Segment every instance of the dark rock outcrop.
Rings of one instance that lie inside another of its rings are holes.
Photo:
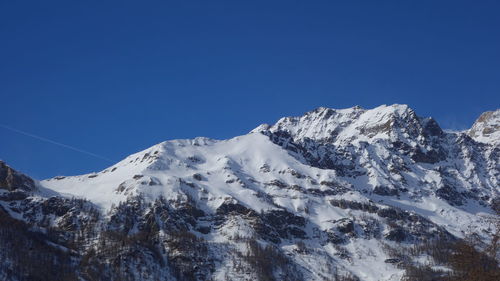
[[[18,190],[27,191],[35,191],[36,187],[34,180],[29,177],[22,174],[16,171],[7,165],[2,161],[0,161],[0,189],[4,189],[10,191]]]

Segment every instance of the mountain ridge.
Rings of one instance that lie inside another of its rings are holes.
[[[56,231],[50,243],[74,251],[77,258],[74,264],[64,265],[76,268],[76,278],[87,280],[118,280],[125,275],[130,280],[251,280],[322,280],[338,280],[331,276],[344,276],[350,280],[401,280],[409,271],[391,262],[393,258],[386,246],[413,247],[434,239],[462,239],[472,228],[483,241],[489,241],[493,232],[489,221],[496,217],[494,209],[500,202],[499,145],[494,141],[496,116],[492,112],[479,119],[477,129],[454,133],[443,131],[433,119],[420,117],[406,105],[383,106],[369,110],[358,107],[338,110],[321,107],[298,117],[283,117],[273,125],[260,125],[248,134],[225,140],[202,138],[166,141],[131,155],[100,172],[77,176],[57,177],[34,183],[39,189],[22,189],[0,184],[0,210],[32,228]],[[0,167],[0,182],[9,175],[23,176],[2,163]],[[260,253],[281,262],[271,265],[261,264],[256,258]],[[478,130],[482,133],[480,142],[474,139]],[[0,267],[0,277],[9,273]]]

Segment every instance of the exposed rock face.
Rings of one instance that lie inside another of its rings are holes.
[[[32,191],[36,189],[34,181],[30,178],[14,170],[2,161],[0,161],[0,189],[4,189],[10,191],[18,190],[25,191]]]
[[[442,130],[433,118],[422,118],[406,105],[391,105],[368,110],[357,107],[339,110],[319,108],[302,116],[282,118],[275,125],[261,125],[250,134],[223,141],[202,138],[164,142],[131,156],[101,172],[71,177],[58,177],[38,183],[0,162],[0,280],[324,280],[400,280],[404,271],[401,266],[413,261],[391,255],[390,246],[415,248],[438,237],[450,241],[459,238],[469,229],[475,229],[484,240],[492,231],[490,221],[499,201],[500,151],[496,137],[498,130],[498,111],[483,115],[469,131],[452,133]]]

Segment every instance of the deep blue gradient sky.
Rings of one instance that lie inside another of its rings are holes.
[[[369,108],[382,104],[407,103],[421,116],[434,116],[443,128],[462,129],[469,127],[481,112],[498,108],[500,102],[500,1],[271,1],[0,1],[0,86],[1,124],[37,135],[109,158],[115,161],[164,140],[204,136],[221,139],[243,134],[262,123],[272,123],[282,116],[299,115],[320,106],[343,108],[358,105]],[[101,170],[111,164],[95,157],[0,128],[0,157],[16,168],[39,179],[60,175],[71,175]]]

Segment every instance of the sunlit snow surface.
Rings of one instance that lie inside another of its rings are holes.
[[[365,135],[360,134],[360,130],[379,126],[390,121],[393,116],[406,116],[410,110],[404,105],[378,107],[372,110],[353,108],[333,111],[323,108],[318,109],[315,114],[280,119],[274,126],[263,125],[248,134],[227,140],[214,140],[205,138],[167,141],[130,156],[118,163],[98,173],[45,180],[40,183],[43,187],[57,192],[64,196],[86,198],[101,208],[105,212],[131,196],[140,194],[148,200],[154,200],[160,196],[174,200],[187,195],[195,199],[197,207],[211,214],[224,202],[233,201],[259,212],[280,207],[308,219],[307,230],[309,237],[314,237],[314,227],[324,230],[332,228],[334,220],[361,215],[360,211],[337,208],[328,203],[332,199],[345,199],[361,202],[373,202],[398,207],[418,214],[445,228],[451,233],[461,238],[470,228],[477,232],[487,231],[490,226],[486,219],[492,211],[471,199],[461,207],[452,206],[434,195],[435,190],[443,180],[434,168],[441,166],[456,165],[464,179],[460,184],[466,186],[476,182],[490,188],[491,196],[498,195],[498,176],[473,179],[475,166],[466,161],[433,165],[427,164],[416,164],[403,174],[387,176],[384,172],[384,159],[391,153],[381,145],[368,146],[364,151],[359,164],[367,167],[368,174],[357,177],[339,176],[335,170],[314,168],[273,142],[261,132],[287,129],[297,139],[328,139],[338,146],[352,144],[360,146],[365,142],[375,143],[377,139],[402,139],[409,143],[420,141],[408,137],[406,131],[395,130]],[[386,256],[377,240],[356,238],[350,241],[346,247],[353,255],[352,261],[338,259],[343,266],[356,274],[363,280],[399,280],[403,273],[393,265],[384,263]],[[317,183],[333,181],[352,190],[341,195],[326,195],[320,196],[298,190],[272,185],[272,181],[278,181],[290,186],[299,186],[305,190],[314,189],[326,190],[330,188]],[[219,242],[236,233],[243,236],[253,231],[243,224],[236,221],[232,225],[203,237],[209,241]],[[393,184],[404,179],[410,192],[395,196],[382,196],[366,191],[376,186]],[[299,255],[297,262],[314,272],[320,272],[321,260]],[[334,256],[336,251],[332,246],[310,245],[324,249],[322,254]],[[185,188],[191,183],[196,183],[196,188]],[[488,141],[482,134],[477,141]],[[216,275],[224,276],[222,267]],[[489,152],[499,143],[494,141]],[[487,135],[498,141],[497,135]],[[294,245],[282,245],[291,249]]]

